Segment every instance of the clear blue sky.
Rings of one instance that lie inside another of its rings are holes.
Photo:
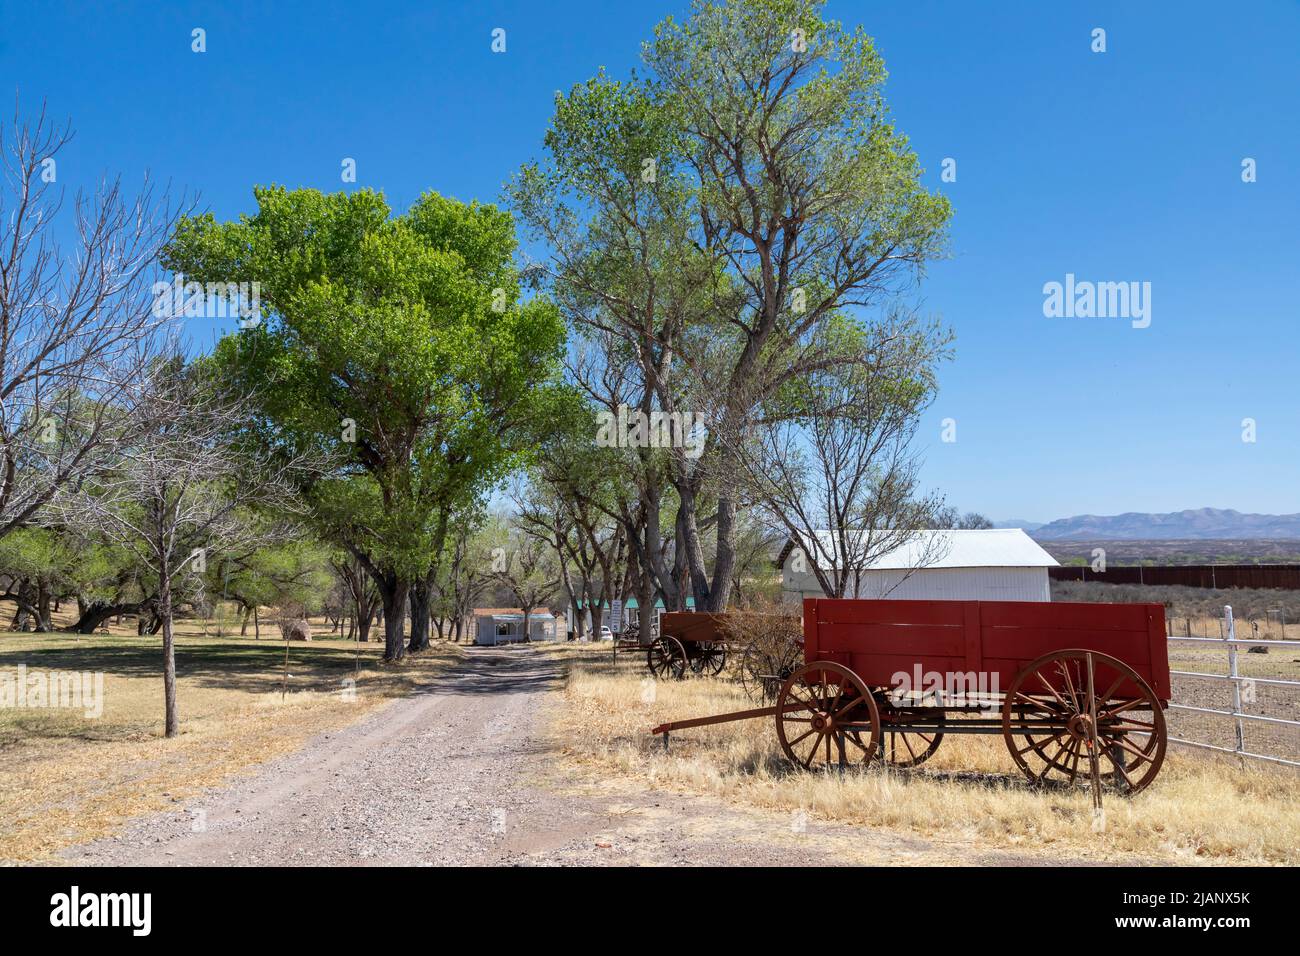
[[[889,96],[899,127],[910,136],[932,184],[951,196],[955,209],[951,259],[935,265],[921,291],[925,310],[942,316],[957,334],[957,359],[943,371],[940,399],[922,427],[926,479],[958,506],[999,518],[1050,519],[1084,512],[1163,511],[1205,506],[1300,512],[1300,3],[1272,0],[1236,6],[1206,3],[832,2],[827,12],[874,34],[890,71]],[[0,89],[72,120],[78,136],[59,164],[60,183],[76,188],[107,170],[138,178],[145,171],[194,191],[221,218],[250,210],[254,183],[339,189],[342,157],[357,159],[358,185],[381,188],[399,210],[429,187],[463,199],[495,200],[511,171],[539,150],[555,91],[587,78],[601,65],[622,76],[660,16],[686,8],[683,3],[172,4],[34,4],[0,0]],[[1126,319],[1044,318],[1042,286],[1070,274],[1093,281],[1150,281],[1152,325],[1134,330]],[[957,182],[939,183],[943,158],[957,159]],[[490,32],[507,29],[507,53],[490,52]],[[194,27],[207,29],[207,53],[189,50]],[[1242,158],[1257,160],[1258,182],[1241,182]],[[1258,442],[1241,442],[1241,420],[1257,420]],[[1107,30],[1107,53],[1090,51],[1094,27]],[[957,421],[957,442],[940,441],[941,420]]]

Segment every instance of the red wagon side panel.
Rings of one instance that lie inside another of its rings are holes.
[[[1004,690],[1027,663],[1049,652],[1070,648],[1088,649],[1113,656],[1128,664],[1151,685],[1159,699],[1168,701],[1171,692],[1162,604],[1122,604],[806,599],[804,606],[805,661],[829,660],[848,666],[870,686],[891,686],[897,673],[913,674],[918,665],[922,672],[994,674]]]

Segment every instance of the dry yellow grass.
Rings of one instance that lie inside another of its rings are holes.
[[[631,659],[612,668],[607,654],[574,655],[562,707],[555,708],[554,742],[596,777],[614,772],[658,786],[719,797],[729,802],[780,811],[804,810],[813,818],[851,822],[977,842],[983,846],[1114,861],[1144,859],[1187,863],[1300,864],[1300,773],[1252,764],[1245,766],[1172,746],[1162,772],[1150,789],[1130,799],[1108,798],[1104,832],[1095,832],[1089,792],[1041,792],[1030,789],[1015,769],[1001,737],[949,736],[923,768],[827,774],[792,773],[781,753],[770,718],[685,730],[673,735],[671,754],[646,732],[660,722],[753,707],[736,684],[724,679],[648,683],[644,667]]]
[[[427,681],[462,651],[445,643],[398,666],[381,665],[382,643],[361,644],[358,671],[355,644],[340,640],[318,640],[290,645],[288,692],[281,701],[284,643],[270,639],[201,637],[198,622],[178,626],[177,649],[180,736],[169,740],[162,736],[161,639],[120,631],[114,635],[0,634],[0,672],[13,672],[21,662],[31,671],[104,671],[103,716],[88,719],[80,710],[0,708],[0,861],[48,860],[63,847],[106,836],[132,816],[173,807],[204,788],[296,748],[314,734],[345,725]],[[348,693],[347,679],[355,680],[355,693]]]

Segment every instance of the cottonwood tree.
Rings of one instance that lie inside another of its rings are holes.
[[[331,558],[331,565],[350,603],[352,610],[352,621],[347,638],[352,639],[354,635],[359,642],[368,642],[371,627],[380,604],[379,596],[374,582],[362,564],[350,553],[343,551]]]
[[[173,228],[178,212],[146,180],[140,192],[128,196],[119,180],[103,180],[91,194],[77,193],[66,211],[58,164],[72,131],[52,124],[43,112],[33,122],[15,118],[8,131],[0,124],[4,182],[0,190],[0,406],[0,537],[29,522],[63,489],[84,480],[111,460],[119,443],[130,440],[136,394],[147,364],[153,356],[157,330],[168,318],[155,309],[151,290],[161,246]],[[66,230],[65,243],[55,236]]]
[[[890,322],[865,328],[846,322],[827,333],[851,338],[863,360],[853,365],[837,365],[792,383],[765,406],[773,420],[753,420],[744,431],[722,437],[742,465],[747,489],[774,525],[783,529],[796,549],[795,560],[805,564],[828,597],[855,596],[862,575],[881,554],[912,546],[918,568],[938,559],[939,538],[917,535],[919,529],[934,528],[943,499],[918,490],[919,459],[910,446],[919,419],[935,393],[935,365],[946,356],[947,335],[932,325],[897,316]]]
[[[823,331],[844,309],[877,309],[913,283],[924,263],[941,253],[950,210],[947,200],[920,187],[920,167],[906,140],[891,124],[883,94],[885,67],[869,36],[823,19],[817,0],[741,0],[721,4],[696,2],[689,22],[661,22],[645,55],[658,94],[673,107],[685,134],[684,158],[699,187],[700,240],[732,280],[715,299],[715,316],[733,335],[719,362],[704,364],[698,400],[709,401],[710,426],[723,437],[744,429],[759,409],[788,384],[830,368],[854,369],[864,356]],[[717,555],[707,593],[710,610],[724,606],[735,556],[731,541],[736,500],[725,480],[719,485]],[[736,443],[721,442],[717,472],[728,478],[741,470]],[[698,601],[703,588],[693,567]]]
[[[270,454],[241,438],[253,414],[249,405],[198,367],[187,367],[176,355],[154,367],[137,402],[149,425],[119,450],[114,467],[99,474],[76,495],[59,499],[64,521],[90,527],[128,551],[146,568],[156,584],[156,610],[162,629],[166,737],[179,733],[173,619],[177,587],[188,577],[199,577],[222,553],[243,551],[282,540],[266,523],[250,521],[241,512],[257,507],[290,515],[298,507],[294,490],[301,480],[298,471],[314,467],[301,455],[289,458]]]
[[[386,661],[405,655],[405,618],[412,587],[425,596],[435,587],[455,519],[509,472],[543,432],[550,384],[557,374],[565,329],[553,306],[538,297],[523,303],[512,259],[516,243],[511,217],[491,206],[465,204],[427,192],[405,215],[393,217],[382,195],[369,191],[325,195],[313,190],[256,189],[257,213],[222,224],[210,216],[183,221],[164,262],[198,280],[258,281],[266,322],[220,341],[216,356],[229,378],[255,398],[258,428],[267,449],[311,449],[338,465],[302,488],[319,533],[350,552],[377,583],[383,603]],[[428,646],[428,626],[412,629],[411,650]]]
[[[921,188],[917,157],[891,123],[883,98],[884,66],[869,37],[821,17],[822,4],[813,0],[739,0],[727,3],[696,2],[688,21],[664,20],[642,52],[649,75],[623,84],[599,76],[558,98],[545,161],[524,167],[510,189],[515,208],[549,250],[543,272],[569,320],[626,354],[636,371],[630,390],[642,411],[700,412],[710,435],[698,459],[671,448],[664,458],[676,498],[672,563],[662,551],[655,481],[643,481],[643,533],[637,555],[671,606],[685,606],[676,574],[683,566],[698,609],[725,608],[733,579],[737,476],[744,465],[734,445],[717,437],[745,432],[761,408],[790,383],[822,370],[859,361],[852,352],[824,351],[833,341],[816,333],[842,310],[875,310],[912,286],[925,263],[940,254],[950,210],[946,200]],[[716,543],[710,570],[702,540],[706,517]]]
[[[621,589],[627,560],[626,531],[619,512],[629,498],[635,498],[621,469],[622,453],[618,449],[590,446],[594,425],[589,408],[575,403],[537,453],[526,480],[517,483],[512,496],[519,528],[556,550],[561,584],[576,624],[578,640],[584,638],[587,615],[599,623],[604,605],[623,596]]]
[[[692,232],[692,186],[673,164],[679,154],[672,114],[639,83],[618,83],[600,75],[557,98],[555,117],[546,137],[547,159],[524,166],[509,188],[512,205],[549,254],[536,271],[574,328],[578,341],[570,360],[570,376],[599,413],[616,418],[624,409],[646,417],[657,411],[676,411],[682,397],[678,371],[688,328],[707,319],[710,287],[719,281],[712,264],[696,245]],[[670,607],[684,606],[668,543],[662,534],[661,509],[676,503],[672,490],[699,470],[677,447],[657,448],[640,443],[619,450],[618,469],[635,485],[636,499],[625,502],[619,514],[640,566],[650,572]],[[690,506],[677,509],[672,528],[694,516]],[[595,426],[586,442],[594,443]]]
[[[477,602],[491,584],[494,543],[496,539],[490,518],[483,523],[463,517],[457,524],[448,560],[442,565],[431,606],[431,614],[440,639],[448,637],[459,640]]]

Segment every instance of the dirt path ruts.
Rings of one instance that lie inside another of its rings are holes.
[[[835,863],[974,865],[1070,861],[1042,860],[923,840],[875,829],[809,822],[805,831],[795,833],[789,816],[733,809],[711,799],[622,788],[620,796],[584,791],[581,782],[563,779],[563,767],[553,759],[542,725],[544,705],[560,689],[562,665],[543,650],[518,648],[477,649],[423,693],[387,705],[352,726],[311,739],[300,751],[265,764],[250,775],[188,801],[177,812],[150,815],[133,821],[119,836],[65,851],[64,863],[115,865],[381,865],[602,864],[809,865]],[[564,792],[538,783],[561,776]]]

